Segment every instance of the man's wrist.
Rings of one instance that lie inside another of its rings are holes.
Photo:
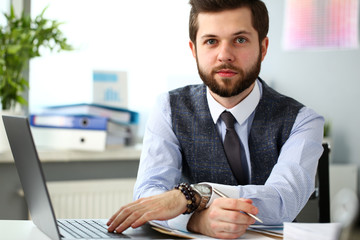
[[[194,184],[190,185],[187,183],[180,183],[174,188],[181,191],[187,201],[186,205],[187,209],[183,214],[189,214],[195,211],[200,211],[206,208],[207,205],[210,200],[212,193],[212,189],[211,185],[205,184]]]
[[[200,233],[200,228],[199,224],[201,224],[201,220],[200,217],[202,213],[203,212],[194,212],[191,216],[187,224],[187,230],[192,232],[199,233]]]
[[[182,214],[189,214],[195,211],[198,206],[196,200],[195,193],[191,187],[188,183],[181,183],[174,187],[178,190],[185,196],[186,202],[186,211]]]

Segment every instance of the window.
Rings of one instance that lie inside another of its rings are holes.
[[[70,44],[75,47],[75,51],[55,53],[44,52],[42,57],[31,60],[30,67],[30,77],[29,106],[30,112],[35,112],[45,106],[86,102],[91,102],[92,96],[92,71],[126,71],[128,79],[128,108],[140,112],[140,134],[141,134],[148,114],[152,107],[157,96],[162,92],[188,84],[199,83],[195,61],[192,56],[188,43],[188,18],[190,7],[186,1],[153,0],[155,1],[141,0],[136,1],[128,0],[76,0],[32,0],[31,13],[33,17],[37,15],[47,6],[45,17],[63,22],[62,29]]]
[[[10,3],[7,1],[0,1],[0,25],[3,26],[6,24],[6,20],[4,16],[4,13],[8,13],[10,6],[9,8]]]

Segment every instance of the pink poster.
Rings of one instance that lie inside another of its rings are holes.
[[[296,50],[311,49],[315,50],[322,49],[335,49],[358,48],[359,10],[359,0],[286,0],[284,30],[284,48],[287,50]]]

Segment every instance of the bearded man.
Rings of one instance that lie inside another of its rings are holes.
[[[236,238],[242,235],[250,224],[254,224],[257,219],[265,224],[281,224],[286,221],[293,221],[304,206],[314,190],[317,163],[323,151],[322,142],[324,119],[312,110],[293,99],[280,94],[268,86],[259,76],[261,64],[267,53],[269,41],[267,36],[269,23],[268,13],[265,4],[259,0],[190,0],[191,9],[189,25],[190,47],[192,54],[196,60],[199,74],[204,84],[188,86],[168,92],[160,96],[155,110],[148,121],[144,137],[143,147],[134,195],[136,201],[120,208],[108,221],[109,231],[121,232],[130,227],[135,228],[151,220],[159,220],[160,223],[173,228],[195,232],[218,238]]]

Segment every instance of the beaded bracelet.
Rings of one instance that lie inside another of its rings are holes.
[[[198,206],[196,205],[196,201],[195,194],[191,187],[188,183],[181,183],[174,187],[177,189],[181,191],[184,195],[187,201],[187,210],[182,214],[189,214],[195,211]]]

